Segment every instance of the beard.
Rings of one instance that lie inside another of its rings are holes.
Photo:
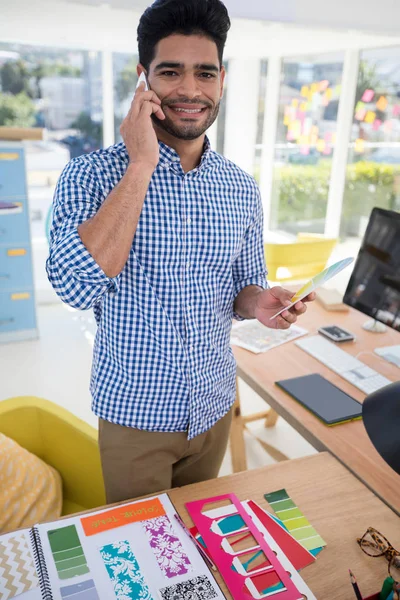
[[[180,100],[175,102],[162,102],[161,107],[163,110],[167,106],[173,107],[174,103],[195,104],[197,105],[202,104],[206,105],[208,111],[206,120],[202,123],[198,123],[189,117],[187,118],[181,118],[181,121],[179,125],[167,116],[164,120],[161,120],[153,114],[151,116],[154,124],[158,127],[176,138],[183,140],[192,140],[196,139],[205,133],[205,131],[209,129],[216,119],[219,113],[220,106],[220,102],[213,106],[212,104],[203,102],[192,102],[180,99]]]

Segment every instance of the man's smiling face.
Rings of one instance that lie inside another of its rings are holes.
[[[156,55],[151,63],[147,77],[151,88],[161,100],[161,105],[166,118],[162,121],[153,115],[153,120],[156,126],[178,139],[191,140],[198,138],[212,125],[218,115],[220,103],[222,97],[225,69],[220,67],[216,43],[201,35],[187,35],[174,34],[160,41],[156,47]]]

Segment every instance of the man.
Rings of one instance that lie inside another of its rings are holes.
[[[50,254],[47,264],[49,278],[62,300],[79,309],[94,308],[98,328],[95,345],[91,382],[94,412],[99,418],[99,439],[107,502],[114,502],[176,486],[216,477],[227,446],[235,388],[235,363],[229,342],[232,319],[257,319],[269,327],[288,328],[306,308],[302,302],[272,321],[273,314],[289,303],[290,293],[279,287],[267,289],[263,249],[263,229],[261,201],[257,185],[250,176],[211,149],[205,133],[218,115],[225,74],[221,59],[230,23],[226,9],[220,0],[158,0],[142,15],[138,29],[139,57],[138,74],[145,73],[150,91],[140,84],[120,131],[125,142],[70,161],[62,174],[56,190]]]

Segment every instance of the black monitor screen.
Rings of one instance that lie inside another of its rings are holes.
[[[344,296],[344,302],[362,312],[400,331],[400,213],[392,211],[374,208],[372,212],[357,260],[350,280]]]

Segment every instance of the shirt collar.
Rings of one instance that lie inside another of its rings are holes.
[[[161,166],[167,167],[174,163],[180,163],[180,158],[177,152],[172,148],[162,142],[159,142],[160,154],[160,162]],[[202,169],[207,167],[211,164],[213,155],[210,142],[206,135],[204,142],[203,151],[200,163],[196,169]]]

